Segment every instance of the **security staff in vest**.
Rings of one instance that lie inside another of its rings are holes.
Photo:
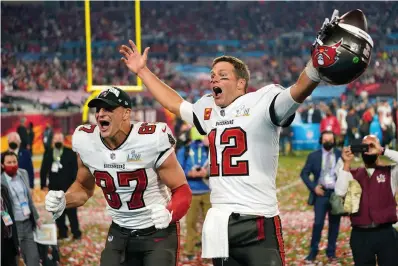
[[[64,147],[64,135],[61,133],[55,133],[53,137],[53,147],[46,150],[44,155],[40,172],[41,180],[41,188],[44,189],[47,187],[47,177],[50,181],[48,186],[49,190],[63,190],[65,193],[71,185],[72,185],[76,178],[78,166],[77,165],[77,154],[69,148]],[[57,227],[58,227],[59,239],[64,239],[68,237],[68,229],[65,223],[65,217],[67,214],[70,224],[72,233],[74,237],[74,240],[81,238],[81,230],[80,232],[77,212],[77,208],[67,208],[64,212],[56,221]]]
[[[396,266],[398,263],[398,234],[392,225],[398,221],[396,209],[397,204],[394,196],[398,187],[398,167],[396,164],[392,165],[383,165],[379,158],[382,154],[398,164],[398,152],[383,148],[375,135],[369,135],[364,137],[362,143],[369,146],[368,152],[362,153],[362,157],[365,167],[360,167],[356,169],[351,169],[351,163],[354,157],[350,147],[345,147],[342,156],[344,163],[344,167],[338,173],[338,177],[335,188],[335,193],[340,196],[345,196],[347,191],[350,180],[356,179],[361,186],[362,190],[358,212],[350,216],[351,220],[352,228],[350,243],[354,259],[355,265],[360,266],[364,265],[368,266],[372,265],[376,265],[376,259],[379,266]]]

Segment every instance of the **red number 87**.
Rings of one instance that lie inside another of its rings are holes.
[[[132,194],[131,197],[127,203],[128,209],[131,210],[137,209],[145,207],[145,203],[143,199],[143,194],[146,189],[148,181],[147,175],[145,169],[140,169],[130,172],[117,172],[117,180],[119,187],[130,187],[130,181],[136,180],[137,182],[135,189]],[[94,175],[96,183],[102,190],[105,198],[111,208],[116,209],[120,209],[123,203],[120,198],[120,195],[116,192],[116,188],[114,179],[109,172],[103,171],[95,171],[93,175]]]

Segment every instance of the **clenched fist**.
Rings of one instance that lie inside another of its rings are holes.
[[[45,206],[46,210],[53,213],[53,219],[55,220],[61,216],[66,206],[66,202],[65,195],[63,191],[49,191],[45,198]]]

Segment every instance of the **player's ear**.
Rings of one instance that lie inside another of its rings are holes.
[[[126,108],[124,113],[123,116],[123,120],[130,120],[131,116],[131,110],[130,108]]]
[[[246,81],[245,79],[241,78],[239,79],[238,80],[238,87],[237,85],[238,90],[243,91],[245,91]]]

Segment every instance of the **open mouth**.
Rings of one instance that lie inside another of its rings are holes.
[[[222,89],[219,87],[215,86],[214,88],[213,86],[213,91],[215,95],[215,97],[216,97],[222,93]]]
[[[103,121],[99,121],[100,129],[102,131],[104,131],[108,129],[110,125],[110,122],[109,121],[101,120]]]

